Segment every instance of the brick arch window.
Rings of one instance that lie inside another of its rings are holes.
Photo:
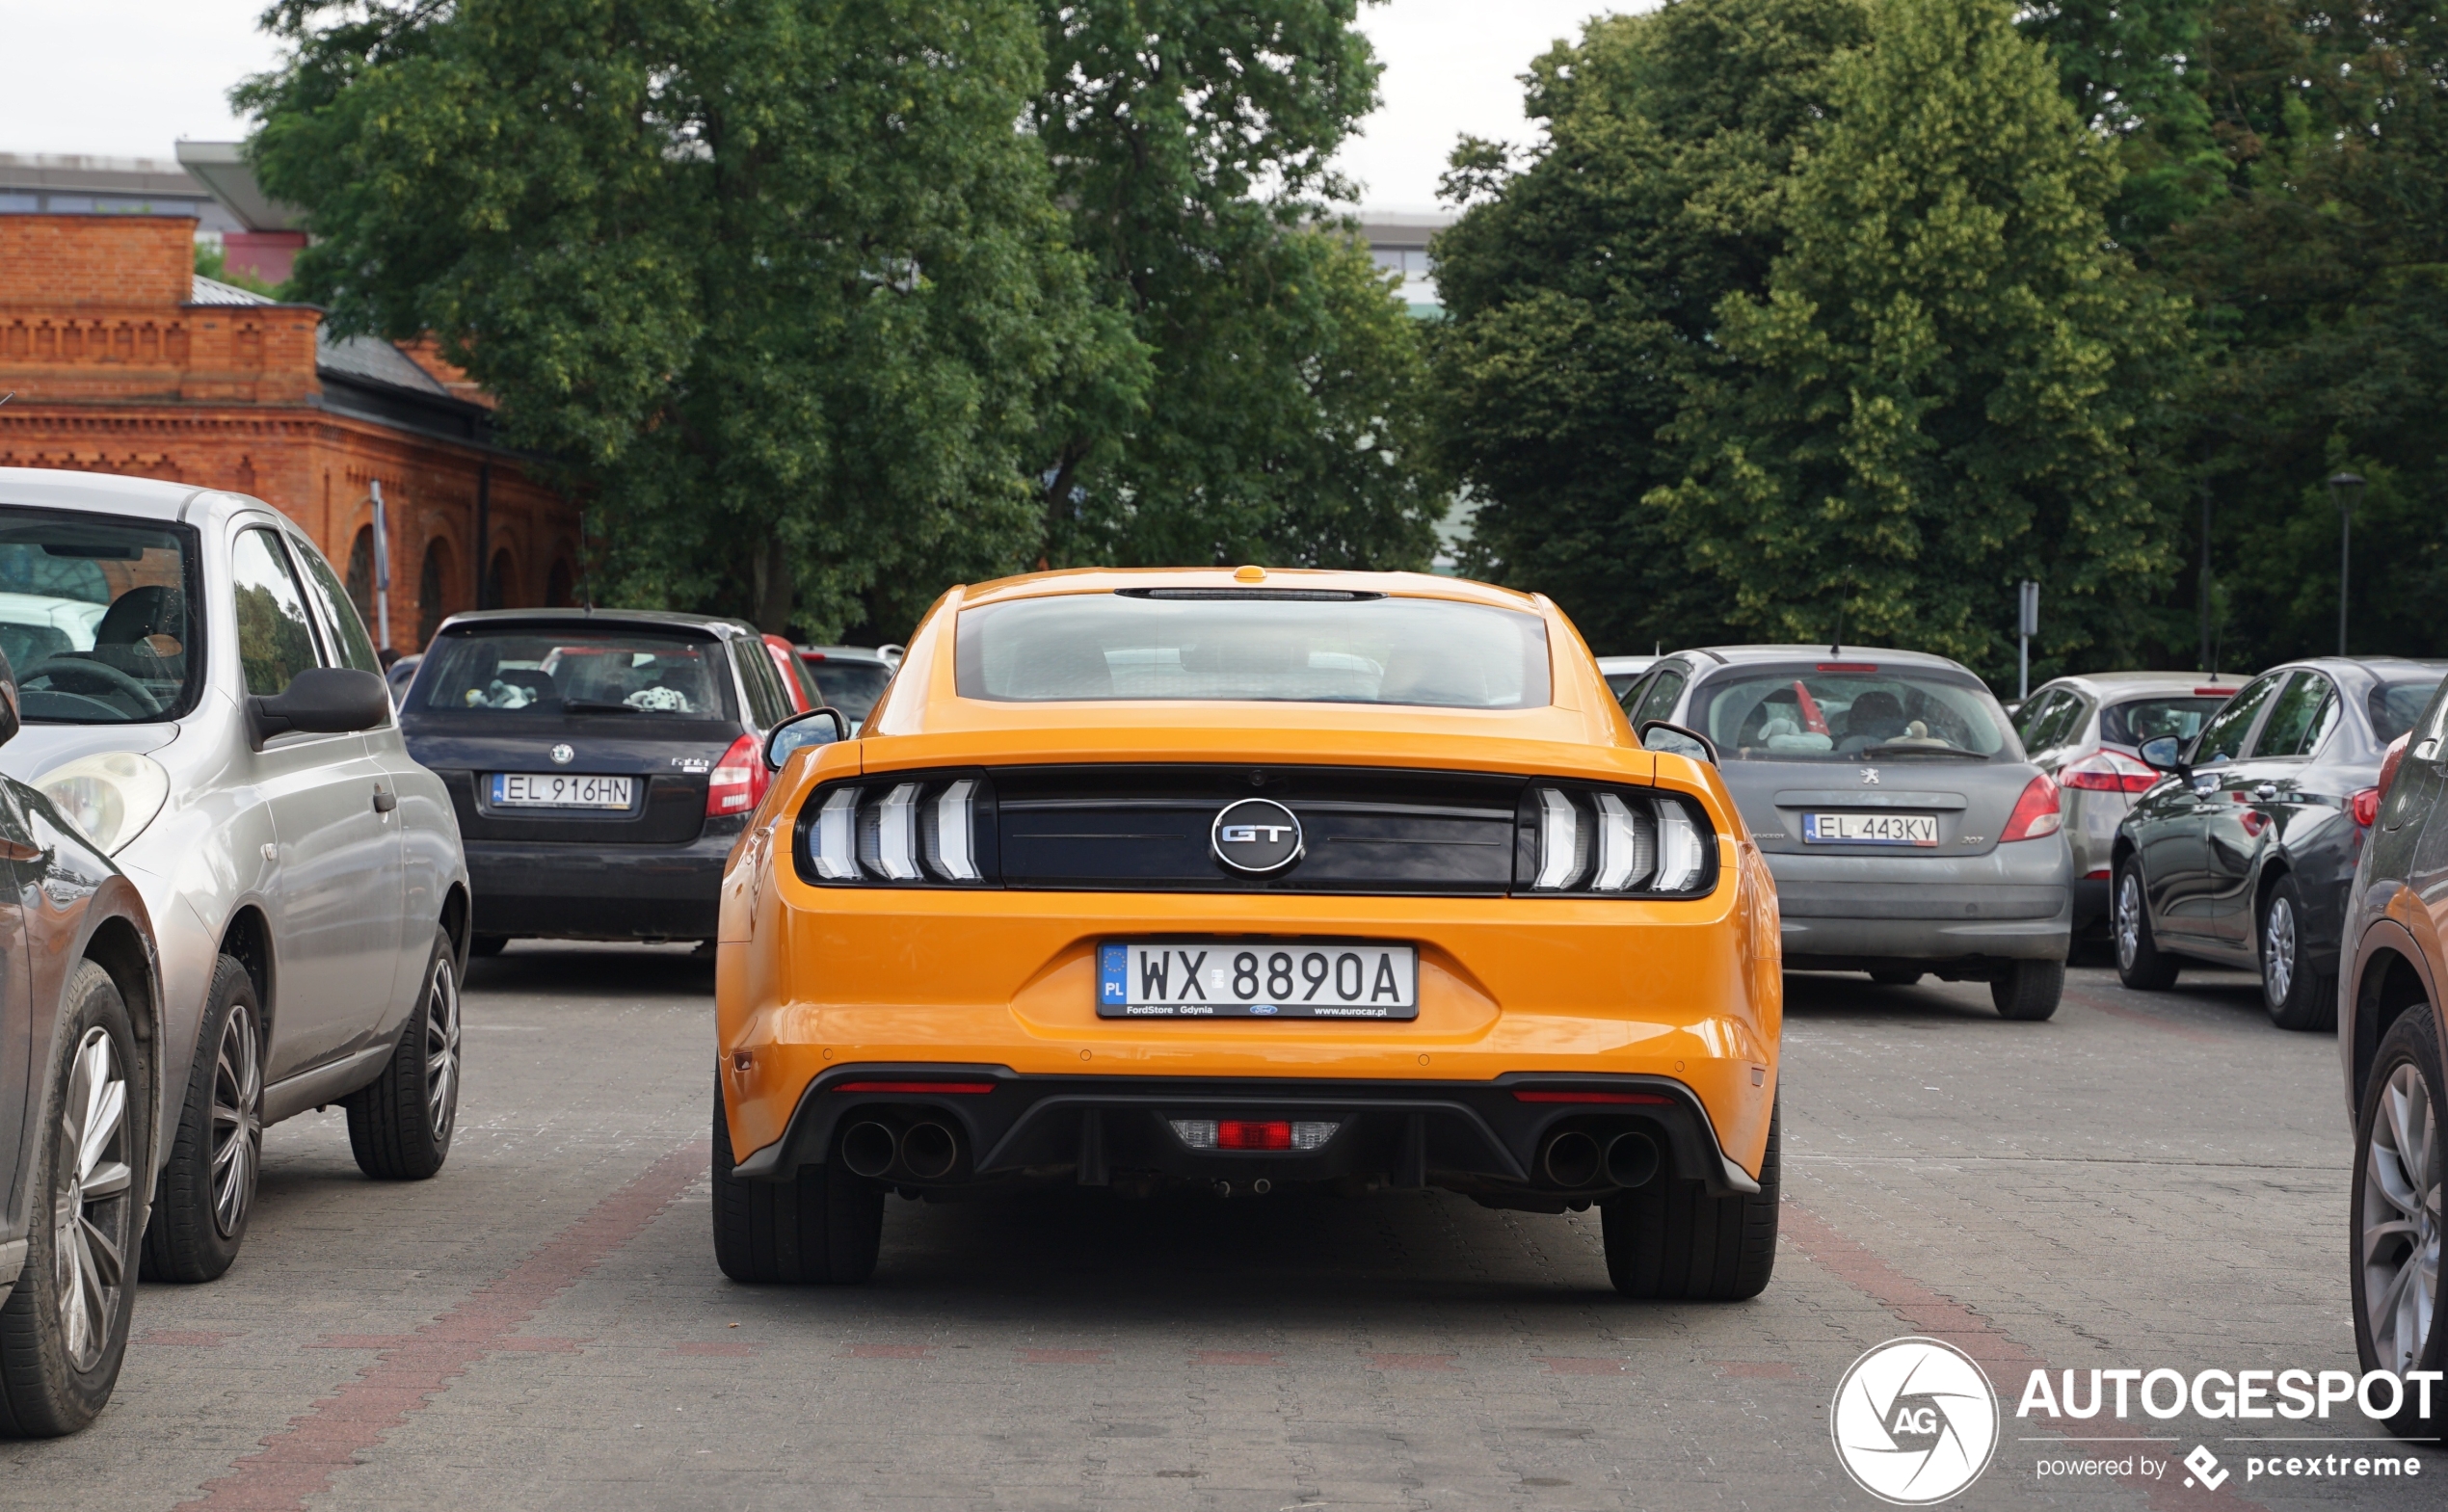
[[[574,574],[567,557],[556,559],[550,570],[545,601],[545,607],[561,608],[573,606]]]
[[[364,623],[370,626],[376,624],[374,535],[370,525],[360,528],[356,535],[348,554],[345,575],[346,592]]]
[[[496,549],[489,568],[485,590],[485,605],[493,608],[514,607],[508,603],[509,597],[518,588],[518,574],[511,554],[507,548]]]
[[[421,650],[430,643],[445,615],[445,586],[451,579],[450,550],[445,541],[438,538],[429,544],[424,555],[419,578],[417,649]]]

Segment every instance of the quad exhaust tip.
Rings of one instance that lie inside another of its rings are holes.
[[[1550,1139],[1540,1158],[1541,1173],[1552,1185],[1574,1191],[1603,1184],[1626,1188],[1642,1187],[1656,1177],[1663,1160],[1656,1141],[1646,1133],[1632,1130],[1614,1134],[1603,1144],[1589,1133],[1568,1129]]]
[[[1557,1185],[1567,1188],[1582,1188],[1591,1184],[1601,1168],[1602,1153],[1597,1141],[1588,1134],[1575,1130],[1569,1130],[1556,1136],[1549,1142],[1541,1164],[1549,1180]]]
[[[1628,1131],[1616,1135],[1607,1146],[1605,1169],[1608,1180],[1615,1185],[1626,1188],[1636,1188],[1646,1185],[1657,1175],[1662,1163],[1661,1154],[1655,1141],[1645,1132]]]
[[[902,1167],[911,1175],[922,1180],[935,1180],[949,1175],[958,1162],[959,1141],[950,1129],[938,1123],[928,1121],[914,1124],[901,1135],[899,1150]]]
[[[883,1177],[894,1163],[897,1142],[891,1129],[880,1123],[869,1121],[856,1124],[841,1136],[841,1154],[844,1166],[856,1176],[871,1179]]]

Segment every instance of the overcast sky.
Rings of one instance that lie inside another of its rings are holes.
[[[0,151],[170,158],[178,138],[233,140],[245,131],[225,99],[232,83],[270,65],[271,45],[253,27],[266,0],[0,0],[0,55],[18,60],[0,94]],[[1520,113],[1519,74],[1555,38],[1578,34],[1583,17],[1608,6],[1600,0],[1395,0],[1364,11],[1362,23],[1385,63],[1384,104],[1344,154],[1345,171],[1363,183],[1366,205],[1392,210],[1433,209],[1436,181],[1454,138],[1462,133],[1522,141],[1530,133]]]

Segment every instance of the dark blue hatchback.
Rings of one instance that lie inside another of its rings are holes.
[[[646,611],[510,610],[457,615],[439,628],[402,703],[401,723],[411,756],[443,779],[457,810],[474,895],[474,952],[491,953],[511,938],[709,941],[715,936],[720,871],[769,775],[759,756],[764,734],[795,710],[758,632],[738,621]]]

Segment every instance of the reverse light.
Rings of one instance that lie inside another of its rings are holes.
[[[2156,784],[2162,775],[2136,759],[2111,750],[2103,750],[2064,768],[2058,779],[2064,788],[2139,794]]]
[[[2044,773],[2033,778],[2018,799],[2000,836],[2001,843],[2041,838],[2056,834],[2062,828],[2062,816],[2057,783]]]
[[[709,773],[705,812],[707,818],[745,813],[762,798],[770,775],[764,765],[758,738],[744,733],[732,744]]]
[[[77,758],[40,777],[35,784],[104,855],[115,855],[140,834],[163,809],[171,786],[167,770],[148,756],[133,753],[105,753]]]
[[[1315,1151],[1329,1143],[1341,1125],[1334,1121],[1235,1120],[1168,1120],[1182,1143],[1194,1150],[1264,1151]]]

